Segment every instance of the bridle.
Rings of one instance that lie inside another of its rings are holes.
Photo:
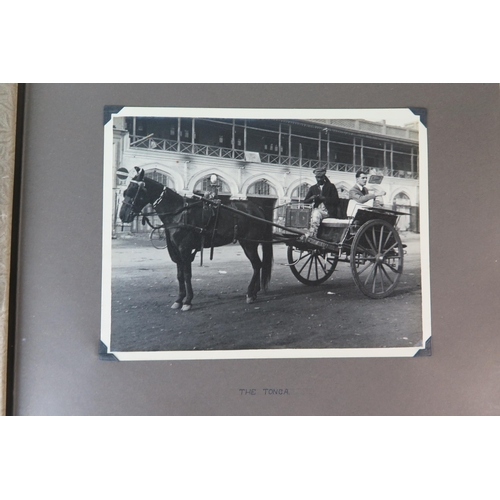
[[[136,181],[131,179],[130,184],[136,184],[138,187],[137,191],[132,201],[130,197],[126,197],[123,201],[122,204],[125,206],[129,207],[134,215],[138,215],[139,213],[135,207],[136,207],[136,202],[143,188],[146,192],[145,183],[143,182]]]
[[[145,182],[141,181],[131,180],[129,184],[136,184],[138,187],[137,191],[132,201],[124,200],[123,205],[130,207],[133,214],[137,215],[141,215],[141,211],[136,210],[136,203],[142,190],[147,194],[147,190],[145,186]],[[155,209],[162,200],[165,192],[166,192],[167,187],[165,186],[162,191],[160,195],[152,204]]]

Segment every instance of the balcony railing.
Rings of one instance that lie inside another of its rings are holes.
[[[138,138],[131,144],[131,148],[144,149],[158,151],[185,153],[211,157],[241,160],[245,160],[245,151],[221,147],[196,144],[185,142],[179,142],[174,140],[155,138]],[[291,166],[312,169],[323,166],[332,171],[351,173],[355,173],[362,166],[350,164],[302,158],[264,153],[259,153],[261,163],[263,163],[286,166]],[[418,179],[418,173],[401,170],[386,168],[381,168],[365,167],[373,174],[383,175],[388,177],[392,177],[408,179]]]

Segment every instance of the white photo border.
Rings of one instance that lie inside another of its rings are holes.
[[[428,173],[427,124],[422,123],[422,119],[409,108],[387,108],[311,109],[210,108],[106,106],[105,110],[103,172],[102,266],[101,315],[101,345],[99,353],[103,359],[113,359],[124,361],[167,360],[249,359],[304,358],[374,358],[413,357],[427,351],[430,355],[431,323],[431,300],[430,277]],[[168,117],[201,118],[294,119],[361,119],[379,122],[382,116],[400,123],[419,121],[419,178],[420,240],[422,307],[422,346],[410,347],[372,348],[327,348],[305,349],[258,349],[193,351],[111,351],[111,313],[112,309],[111,284],[112,205],[110,196],[113,186],[113,119],[124,117]]]

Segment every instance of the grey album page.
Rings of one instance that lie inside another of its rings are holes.
[[[500,116],[498,84],[29,84],[26,95],[15,344],[14,415],[490,415],[499,413],[500,317],[495,302],[499,294],[499,242],[492,191],[500,180]],[[373,204],[348,215],[348,204],[353,198]],[[252,247],[261,246],[258,260]]]

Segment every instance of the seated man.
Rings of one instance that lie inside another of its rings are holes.
[[[317,184],[310,187],[303,203],[313,203],[313,208],[311,216],[310,227],[305,236],[316,237],[322,219],[328,217],[335,217],[336,215],[339,198],[336,186],[326,177],[326,167],[318,167],[313,172],[316,178]]]
[[[369,190],[365,187],[367,183],[368,177],[368,172],[359,169],[356,173],[356,184],[350,189],[349,194],[349,199],[354,201],[360,204],[364,204],[369,201],[374,200],[373,205],[375,207],[382,207],[382,203],[376,198],[386,194],[385,191],[381,191]]]

